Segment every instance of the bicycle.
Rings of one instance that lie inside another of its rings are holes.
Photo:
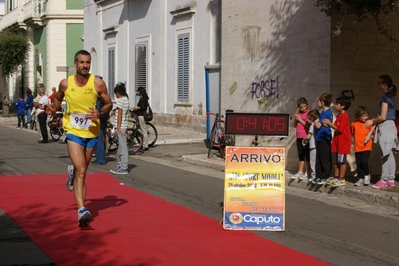
[[[126,133],[126,140],[129,153],[135,154],[135,153],[139,151],[142,146],[142,137],[140,132],[139,131],[132,128],[127,128]],[[107,146],[108,151],[112,152],[116,150],[117,150],[118,146],[119,146],[118,135],[116,132],[116,128],[113,124],[109,123],[107,126],[106,134],[107,136],[108,148]]]
[[[138,152],[142,148],[143,140],[138,121],[136,113],[132,110],[129,110],[128,127],[126,131],[126,136],[128,149],[130,154],[134,154]],[[106,132],[108,140],[108,145],[107,149],[111,152],[117,150],[119,144],[117,136],[114,125],[110,122],[107,126],[107,130]],[[149,138],[149,142],[148,146],[152,146],[156,143],[158,136],[157,130],[153,124],[149,122],[146,122],[147,126],[147,133]],[[111,116],[115,115],[115,109],[111,114]]]
[[[215,150],[219,151],[219,155],[223,160],[225,157],[225,147],[228,146],[234,146],[235,144],[235,140],[234,136],[226,135],[225,136],[224,129],[224,120],[222,120],[223,116],[219,115],[221,114],[210,112],[206,112],[208,118],[208,115],[214,115],[215,117],[211,131],[208,139],[205,140],[205,143],[208,149],[208,159],[212,154],[213,156],[212,151]]]
[[[54,141],[58,141],[63,134],[64,132],[62,121],[63,114],[61,111],[57,111],[55,115],[56,116],[52,116],[52,120],[48,122],[48,126],[50,130],[50,135]]]
[[[147,128],[148,142],[148,146],[151,147],[156,143],[158,136],[157,130],[155,126],[150,122],[146,121]],[[140,127],[138,118],[136,112],[132,109],[130,109],[129,112],[130,116],[128,120],[128,124],[129,123],[131,128],[133,128],[137,130],[140,130]]]

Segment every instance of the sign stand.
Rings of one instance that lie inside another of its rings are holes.
[[[242,147],[232,146],[226,147],[225,162],[225,186],[224,191],[223,214],[222,221],[224,230],[247,230],[270,231],[285,231],[285,147],[258,147],[258,135],[271,136],[288,136],[289,132],[289,114],[253,113],[226,113],[225,124],[225,134],[229,134],[256,135],[251,147]]]

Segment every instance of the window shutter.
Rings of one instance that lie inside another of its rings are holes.
[[[183,34],[178,36],[178,92],[178,102],[189,102],[189,64],[190,62],[189,58],[190,38],[189,34]]]
[[[115,100],[114,90],[115,84],[115,49],[114,47],[108,49],[108,93],[110,96],[111,100]]]
[[[136,44],[135,51],[135,90],[139,87],[144,87],[148,93],[147,82],[147,42],[145,42],[143,43]],[[136,96],[136,104],[138,101],[140,96]]]

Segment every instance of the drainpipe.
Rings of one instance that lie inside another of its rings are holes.
[[[210,82],[209,78],[210,70],[214,70],[219,71],[218,79],[218,86],[219,92],[218,90],[218,95],[214,95],[214,97],[218,97],[219,100],[217,108],[218,109],[213,112],[219,112],[220,114],[220,100],[221,102],[220,95],[220,89],[221,83],[220,85],[221,69],[221,64],[219,63],[213,64],[211,65],[207,63],[204,67],[205,67],[205,81],[206,89],[206,113],[210,112],[211,106],[210,99],[211,95],[210,90]],[[212,118],[212,116],[207,116],[206,127],[207,138],[209,138],[210,134]]]
[[[206,119],[206,138],[208,139],[210,135],[210,117],[208,114],[208,113],[210,110],[210,97],[209,76],[209,67],[208,69],[206,65],[205,67],[205,74],[206,96]]]

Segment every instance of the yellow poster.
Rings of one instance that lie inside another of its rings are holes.
[[[227,230],[247,230],[284,231],[285,221],[285,148],[257,147],[226,147],[225,166],[224,211],[223,228]]]

